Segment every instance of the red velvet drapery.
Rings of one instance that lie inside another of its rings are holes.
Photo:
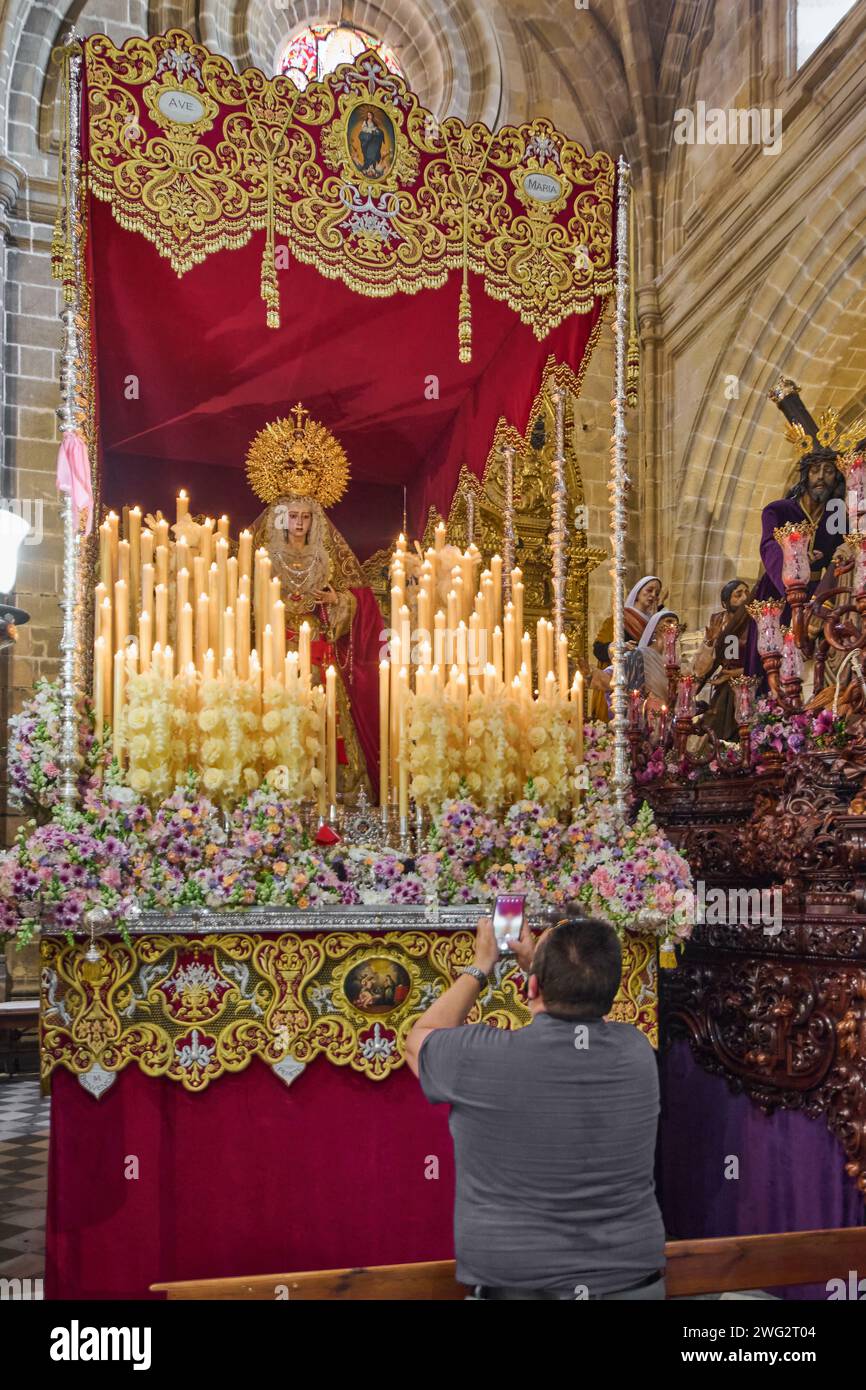
[[[97,1103],[66,1070],[53,1074],[47,1229],[46,1297],[95,1299],[148,1297],[148,1285],[158,1281],[440,1259],[452,1257],[453,1155],[445,1108],[428,1105],[415,1078],[404,1068],[380,1085],[319,1058],[288,1088],[259,1060],[197,1096],[130,1065]]]
[[[105,503],[115,508],[134,503],[172,515],[177,489],[188,487],[194,511],[229,512],[236,532],[262,509],[246,481],[244,462],[249,443],[267,421],[284,414],[298,399],[339,437],[353,468],[349,494],[331,516],[363,558],[394,538],[402,523],[403,485],[408,488],[411,528],[422,531],[430,504],[447,514],[462,464],[481,475],[501,416],[523,431],[549,356],[578,369],[602,307],[570,318],[540,343],[506,304],[491,299],[473,278],[473,362],[458,363],[456,336],[459,278],[455,273],[442,289],[368,300],[298,261],[281,273],[282,326],[267,329],[257,288],[261,249],[256,238],[245,248],[215,254],[180,279],[147,240],[118,228],[107,206],[91,199],[89,232],[93,249],[93,297]]]

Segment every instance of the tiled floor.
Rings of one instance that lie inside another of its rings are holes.
[[[1,1077],[0,1082],[0,1277],[42,1278],[44,1265],[44,1238],[50,1098],[41,1098],[38,1080]]]

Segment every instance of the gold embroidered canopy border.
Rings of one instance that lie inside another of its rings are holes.
[[[244,246],[256,231],[266,230],[261,289],[273,327],[279,323],[276,269],[279,236],[287,252],[363,295],[383,296],[441,286],[455,267],[481,276],[487,294],[506,302],[541,339],[572,313],[583,313],[614,288],[613,239],[614,160],[606,153],[589,154],[543,119],[490,132],[481,122],[468,126],[455,116],[439,122],[371,50],[300,93],[289,78],[234,67],[178,29],[158,37],[128,40],[120,49],[102,34],[84,40],[86,108],[84,152],[91,191],[109,204],[119,225],[147,236],[180,276],[216,251]]]

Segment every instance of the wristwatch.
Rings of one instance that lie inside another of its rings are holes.
[[[460,973],[465,975],[469,975],[476,979],[482,986],[487,984],[488,976],[476,965],[472,964],[463,968]]]

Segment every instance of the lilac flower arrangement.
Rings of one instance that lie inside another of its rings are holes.
[[[787,714],[782,705],[771,697],[758,701],[751,739],[753,763],[757,763],[768,753],[796,756],[805,750],[810,740],[812,717],[806,712]]]
[[[363,904],[421,904],[426,900],[426,881],[412,857],[389,849],[374,851],[359,847],[350,847],[345,853],[344,864],[356,891],[356,900]]]
[[[850,740],[846,716],[833,713],[832,709],[828,708],[820,711],[812,721],[810,733],[816,748],[822,749],[839,748],[845,747]]]
[[[687,862],[670,844],[656,826],[651,808],[644,802],[633,825],[622,828],[610,822],[601,822],[594,828],[602,843],[586,857],[582,869],[583,880],[576,895],[592,914],[609,920],[616,926],[663,937],[667,946],[673,934],[682,939],[691,934],[691,922],[685,914],[677,914],[676,910],[682,899],[677,896],[691,888],[691,875]]]
[[[607,801],[613,773],[612,761],[613,755],[613,741],[610,724],[599,721],[591,721],[584,724],[584,764],[587,768],[588,784],[583,803],[590,806]]]
[[[537,906],[554,891],[562,850],[563,828],[557,819],[539,803],[531,799],[532,788],[530,783],[528,797],[513,805],[506,814],[501,831],[502,854],[484,875],[489,897],[502,892],[525,893],[532,906]]]
[[[229,818],[190,779],[152,812],[128,787],[109,784],[90,788],[78,813],[58,812],[50,825],[22,830],[15,846],[0,857],[0,928],[28,941],[40,925],[74,932],[87,930],[86,911],[97,904],[108,911],[111,929],[123,931],[125,919],[136,909],[172,910],[193,906],[228,910],[267,904],[298,909],[324,905],[459,903],[488,905],[497,892],[524,892],[533,906],[578,900],[619,927],[666,933],[677,889],[689,883],[688,867],[658,831],[646,806],[633,827],[616,827],[603,806],[582,807],[570,825],[564,826],[530,795],[514,805],[500,823],[465,798],[447,804],[431,829],[428,849],[416,858],[395,850],[312,843],[292,804],[267,787],[253,791]]]
[[[29,833],[23,828],[13,849],[0,857],[0,930],[16,932],[21,943],[26,944],[42,924],[71,933],[86,930],[86,912],[93,907],[104,907],[110,914],[113,922],[120,923],[131,908],[135,894],[129,865],[135,852],[135,836],[122,838],[109,821],[100,818],[92,811],[59,811],[52,822]]]
[[[12,800],[24,810],[43,819],[61,802],[61,768],[60,763],[62,706],[59,683],[40,679],[36,684],[34,693],[18,713],[9,719],[7,771]],[[95,741],[92,704],[89,699],[82,696],[77,701],[79,725],[79,748],[82,755],[82,764],[79,775],[79,794],[84,795],[95,771],[103,761],[104,749]]]
[[[763,754],[774,752],[790,760],[810,749],[844,748],[850,739],[846,716],[835,714],[831,708],[822,709],[816,715],[804,710],[788,714],[777,701],[769,697],[758,702],[755,724],[752,731],[753,762],[758,762]]]

